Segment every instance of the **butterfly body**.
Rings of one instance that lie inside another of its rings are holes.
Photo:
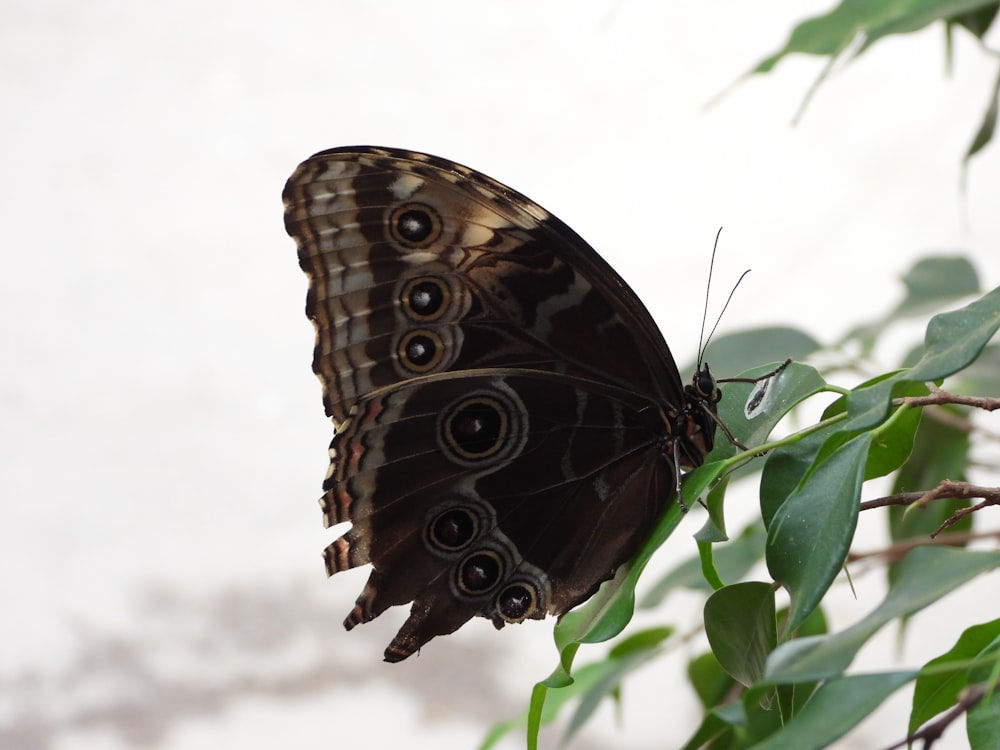
[[[374,571],[345,623],[348,628],[374,618],[390,606],[413,602],[410,616],[385,653],[389,662],[406,658],[434,636],[452,632],[473,616],[485,616],[497,625],[564,612],[588,597],[632,556],[674,493],[678,467],[698,466],[712,445],[717,390],[706,368],[685,388],[666,344],[647,310],[616,272],[569,227],[517,192],[477,172],[437,157],[391,149],[357,147],[321,152],[301,164],[285,187],[286,228],[298,244],[300,263],[310,279],[306,310],[317,330],[313,367],[324,387],[324,403],[337,428],[321,505],[327,526],[349,521],[353,526],[324,552],[329,574],[371,562]]]

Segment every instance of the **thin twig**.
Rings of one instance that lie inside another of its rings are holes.
[[[961,716],[969,711],[981,701],[989,691],[994,689],[997,685],[977,684],[965,688],[959,695],[957,703],[939,718],[917,731],[909,735],[905,739],[884,749],[887,750],[897,750],[918,741],[923,741],[923,750],[929,750],[936,741],[942,737],[948,726]]]
[[[969,396],[953,393],[939,389],[931,383],[927,385],[931,392],[925,396],[903,397],[894,400],[895,404],[900,405],[904,404],[914,407],[921,407],[934,405],[953,404],[968,406],[989,411],[1000,409],[1000,398],[981,396]]]
[[[1000,505],[1000,487],[987,487],[949,480],[942,480],[937,486],[930,490],[923,492],[900,493],[860,503],[861,510],[890,506],[909,506],[914,505],[924,509],[931,501],[942,499],[959,499],[982,498],[982,502],[970,507],[958,509],[930,535],[933,539],[945,529],[969,515],[989,506]]]
[[[872,558],[885,558],[891,561],[900,560],[906,553],[919,546],[963,546],[971,542],[986,539],[994,539],[1000,541],[1000,530],[993,531],[946,534],[933,539],[929,539],[922,537],[915,537],[899,541],[887,547],[867,552],[850,552],[844,563],[849,564]]]

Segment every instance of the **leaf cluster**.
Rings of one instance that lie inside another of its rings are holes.
[[[1000,326],[1000,287],[929,321],[923,343],[905,354],[899,367],[848,387],[830,383],[831,375],[857,373],[882,339],[901,321],[979,293],[977,274],[963,258],[931,258],[920,261],[903,277],[907,295],[891,313],[855,329],[828,348],[794,328],[761,329],[717,340],[706,354],[716,372],[763,358],[831,358],[836,352],[855,352],[821,370],[797,360],[765,380],[725,384],[720,416],[744,450],[721,438],[704,465],[684,477],[684,502],[699,500],[706,521],[695,537],[697,553],[637,595],[636,584],[651,555],[677,529],[684,512],[674,503],[636,558],[587,603],[562,617],[554,632],[559,661],[550,676],[535,687],[525,716],[494,728],[484,747],[515,726],[527,726],[528,747],[536,747],[539,729],[570,704],[577,706],[566,731],[570,737],[605,699],[618,700],[627,675],[654,662],[686,637],[670,621],[620,637],[604,657],[574,668],[580,646],[614,639],[626,629],[637,606],[655,611],[679,587],[705,592],[703,627],[708,650],[688,663],[688,681],[705,711],[684,748],[823,748],[847,733],[897,690],[913,685],[913,702],[908,726],[900,728],[901,747],[918,738],[927,746],[961,716],[972,748],[1000,747],[1000,699],[993,694],[1000,677],[1000,615],[996,596],[983,596],[984,622],[969,626],[955,644],[943,645],[940,655],[924,665],[873,674],[851,669],[859,650],[889,622],[901,622],[927,607],[938,608],[949,593],[1000,566],[1000,523],[981,512],[1000,503],[1000,489],[975,487],[963,482],[978,429],[970,419],[971,409],[1000,409],[1000,399],[958,395],[968,386],[1000,394],[1000,344],[990,342]],[[884,566],[889,587],[882,601],[857,622],[831,633],[823,605],[832,584],[846,572],[875,564]],[[760,517],[733,535],[727,529],[726,492],[733,480],[758,480]],[[888,514],[889,539],[884,550],[851,554],[862,511]],[[814,424],[774,439],[771,435],[793,409],[832,397]],[[866,482],[891,476],[893,495],[862,503]],[[751,380],[776,369],[772,364],[750,367],[740,376]],[[976,540],[989,540],[991,548],[969,548]]]
[[[857,58],[878,42],[893,35],[917,32],[936,22],[941,22],[944,28],[949,69],[951,64],[953,38],[955,33],[967,33],[973,36],[989,54],[997,55],[996,51],[985,48],[984,38],[996,20],[1000,4],[997,0],[895,0],[891,2],[871,2],[867,0],[843,0],[828,13],[804,21],[795,26],[783,48],[761,60],[742,78],[770,72],[784,58],[795,53],[826,57],[828,62],[805,97],[796,120],[801,116],[812,97],[838,63],[845,63]],[[1000,68],[980,124],[963,157],[966,163],[991,142],[995,133],[1000,102]]]

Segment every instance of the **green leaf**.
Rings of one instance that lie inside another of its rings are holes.
[[[907,734],[911,734],[923,724],[954,705],[961,691],[968,683],[967,661],[977,656],[1000,635],[1000,619],[967,628],[949,651],[927,662],[920,671],[915,684]],[[943,671],[954,663],[954,671]]]
[[[789,591],[791,602],[788,629],[794,630],[816,606],[841,569],[856,527],[865,462],[872,435],[865,433],[852,439],[815,467],[778,510],[770,524],[765,560],[773,578]]]
[[[708,651],[691,660],[688,664],[687,671],[688,680],[704,708],[710,708],[722,701],[734,685],[734,681],[722,667],[718,660],[712,652]]]
[[[674,633],[674,629],[666,627],[655,627],[636,633],[615,646],[605,659],[582,666],[574,671],[573,679],[559,686],[538,683],[533,691],[529,708],[519,717],[492,727],[479,749],[487,750],[506,734],[519,727],[528,727],[528,747],[535,745],[540,727],[552,722],[565,705],[574,700],[580,701],[567,730],[567,735],[571,735],[582,726],[605,697],[614,697],[622,681],[629,673],[642,666],[659,653],[659,646]]]
[[[781,59],[790,54],[799,53],[836,57],[849,47],[856,38],[863,36],[864,42],[855,54],[859,54],[878,40],[890,34],[914,32],[939,19],[946,19],[994,4],[996,0],[897,0],[893,2],[870,2],[866,0],[844,0],[835,9],[824,15],[809,19],[796,26],[783,49],[758,63],[752,72],[757,73],[769,72]]]
[[[808,750],[825,748],[853,728],[864,718],[881,705],[884,700],[900,687],[913,679],[916,673],[912,671],[844,676],[832,679],[820,686],[800,712],[789,721],[783,728],[764,741],[753,746],[754,750]]]
[[[844,349],[850,342],[855,341],[860,344],[862,357],[870,355],[879,337],[890,326],[899,321],[928,314],[960,298],[980,294],[980,285],[975,268],[967,258],[960,256],[930,256],[919,260],[900,278],[906,289],[905,297],[888,313],[874,321],[857,326],[849,331],[838,344],[838,348]]]
[[[724,475],[716,485],[709,491],[705,503],[708,514],[705,524],[695,535],[696,541],[709,543],[726,541],[728,537],[725,521],[724,510],[724,499],[731,475]]]
[[[745,582],[727,586],[713,593],[705,603],[704,618],[706,636],[714,654],[726,672],[743,685],[748,686],[763,678],[766,659],[777,643],[774,591],[770,584],[761,582]]]
[[[991,26],[997,15],[1000,5],[994,1],[994,4],[969,12],[963,12],[949,18],[949,23],[961,26],[965,28],[977,38],[982,39]]]
[[[620,633],[631,619],[635,606],[635,585],[642,571],[654,552],[675,531],[684,515],[677,503],[671,505],[630,564],[619,568],[614,578],[603,583],[596,594],[584,604],[561,617],[553,632],[559,656],[559,664],[548,677],[534,687],[527,717],[527,734],[529,748],[537,745],[537,734],[542,721],[542,714],[549,688],[563,688],[573,683],[572,664],[581,643],[593,643],[605,641]]]
[[[594,596],[583,605],[562,616],[554,631],[554,636],[561,655],[573,644],[603,642],[620,633],[631,619],[635,605],[635,585],[642,571],[654,552],[678,526],[684,514],[677,505],[673,503],[659,522],[651,537],[646,541],[630,564],[619,569],[614,579],[604,582]],[[569,666],[563,657],[562,661],[568,675]]]
[[[963,165],[967,165],[969,160],[992,140],[995,132],[998,116],[998,107],[1000,107],[1000,74],[998,74],[987,108],[979,128],[968,148],[963,160]]]
[[[605,698],[616,698],[620,692],[621,684],[627,675],[647,663],[659,653],[659,646],[674,633],[673,628],[657,627],[636,633],[615,646],[609,653],[607,659],[587,665],[588,675],[587,683],[581,688],[579,679],[568,690],[575,690],[579,695],[579,703],[568,725],[564,741],[568,739],[582,727]]]
[[[839,431],[837,425],[830,425],[808,435],[797,442],[784,446],[771,452],[765,462],[760,483],[759,495],[762,519],[767,527],[771,526],[775,514],[797,487],[810,469],[815,464],[819,451],[831,436]]]
[[[880,605],[856,624],[838,633],[827,636],[801,638],[782,644],[768,657],[767,684],[798,682],[824,679],[842,673],[850,664],[857,652],[871,636],[892,619],[911,614],[942,598],[979,574],[1000,566],[1000,552],[974,552],[958,548],[938,546],[927,546],[914,549],[906,555],[900,569],[899,577]]]
[[[724,335],[712,339],[706,347],[702,358],[704,362],[710,363],[717,377],[725,378],[769,362],[781,362],[788,358],[802,359],[822,348],[821,344],[810,335],[798,329],[783,326],[750,329]],[[698,368],[692,363],[681,372],[693,372]]]
[[[904,464],[912,451],[917,429],[921,420],[922,410],[910,408],[901,410],[888,421],[876,430],[866,461],[864,477],[865,481],[890,474]],[[901,382],[892,392],[892,398],[910,397],[927,395],[928,389],[924,383],[914,382]]]
[[[623,659],[638,653],[646,653],[654,650],[664,641],[673,635],[675,628],[668,626],[659,626],[646,629],[632,634],[628,637],[623,639],[610,649],[608,655],[609,659]]]
[[[988,394],[1000,392],[1000,344],[990,342],[981,352],[975,361],[959,373],[951,377],[948,381],[948,389],[962,393]]]
[[[895,477],[892,494],[930,489],[946,478],[964,482],[970,444],[968,431],[947,421],[935,418],[921,410],[914,410],[921,414],[912,452]],[[969,505],[969,501],[962,499],[938,499],[922,508],[894,506],[887,508],[890,538],[895,542],[918,537],[927,537],[958,509]],[[968,516],[950,528],[952,532],[968,530],[972,524],[972,517]],[[891,563],[888,572],[890,585],[898,576],[899,563]],[[943,407],[953,416],[960,417],[962,412],[954,407]]]
[[[722,385],[723,395],[718,408],[719,419],[730,431],[737,440],[750,447],[761,445],[765,441],[779,421],[794,407],[811,396],[826,389],[828,385],[815,368],[793,361],[777,375],[766,382],[766,394],[763,401],[749,418],[746,413],[746,403],[751,394],[763,384],[745,383],[726,383]],[[715,447],[705,461],[712,462],[732,455],[736,451],[720,429],[716,434]],[[751,379],[756,378],[774,369],[778,362],[743,371],[738,377]]]
[[[527,736],[526,743],[528,748],[537,748],[537,738],[540,727],[552,722],[564,705],[583,694],[602,678],[607,669],[605,662],[585,666],[576,671],[573,681],[562,688],[549,690],[544,683],[537,683],[532,692],[529,707],[520,716],[493,726],[489,731],[480,746],[480,750],[487,750],[509,732],[518,728],[527,728]]]
[[[681,750],[698,750],[708,747],[717,747],[724,748],[729,747],[724,740],[732,733],[734,724],[733,720],[725,714],[724,709],[716,709],[708,713],[703,717],[702,722],[685,744],[682,746]]]
[[[966,367],[974,360],[1000,327],[1000,286],[961,309],[937,315],[931,319],[926,331],[923,356],[906,375],[906,379],[924,381],[938,381]]]
[[[900,373],[893,373],[857,387],[847,394],[846,401],[848,420],[838,426],[844,431],[864,430],[872,428],[885,420],[889,413],[892,406],[893,392],[899,381]]]
[[[966,729],[971,748],[987,750],[1000,747],[1000,693],[997,689],[1000,674],[1000,636],[985,647],[976,657],[988,659],[987,663],[970,669],[968,678],[969,684],[979,684],[987,687],[987,692],[983,699],[966,714]]]
[[[747,525],[736,538],[724,544],[712,545],[713,565],[720,580],[724,582],[737,582],[763,557],[766,535],[762,526],[757,520]],[[703,563],[700,555],[690,557],[672,569],[653,585],[639,604],[640,608],[650,608],[658,606],[672,590],[682,587],[695,590],[708,591],[712,590],[702,574]]]
[[[980,294],[979,278],[975,268],[967,258],[962,256],[934,256],[920,259],[900,278],[906,289],[906,295],[896,308],[892,315],[893,319],[924,315],[960,298]]]

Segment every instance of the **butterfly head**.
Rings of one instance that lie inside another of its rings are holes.
[[[690,469],[701,465],[705,457],[713,449],[716,427],[718,423],[717,412],[717,405],[722,395],[715,378],[712,374],[707,363],[702,363],[694,375],[691,384],[684,387],[685,402],[675,421],[674,434],[678,444],[681,468]]]

